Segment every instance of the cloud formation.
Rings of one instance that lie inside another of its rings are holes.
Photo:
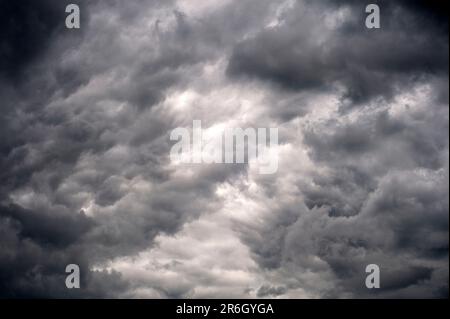
[[[189,1],[185,0],[77,1],[82,13],[81,30],[69,30],[64,27],[66,0],[0,1],[0,243],[0,297],[119,298],[183,298],[187,297],[296,298],[431,298],[448,297],[449,122],[448,95],[448,15],[437,1],[380,1],[382,29],[366,30],[364,7],[360,1],[279,1],[253,0]],[[279,172],[261,176],[254,165],[175,165],[170,160],[170,131],[177,127],[190,127],[198,119],[211,135],[220,127],[279,127]],[[369,290],[364,286],[366,265],[374,263],[381,267],[381,290]],[[65,288],[65,265],[73,263],[81,266],[81,290]]]

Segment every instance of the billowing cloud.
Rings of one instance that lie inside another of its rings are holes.
[[[38,297],[122,297],[133,298],[234,297],[241,298],[448,297],[448,122],[448,17],[437,2],[377,1],[381,9],[381,29],[366,29],[364,7],[359,1],[288,1],[233,0],[192,2],[183,0],[77,1],[81,9],[81,30],[64,28],[67,1],[40,0],[36,1],[0,1],[0,238],[0,296],[9,298]],[[211,137],[224,127],[277,127],[279,131],[279,169],[274,175],[260,175],[254,163],[235,165],[177,165],[170,161],[170,131],[177,127],[189,127],[198,119]],[[365,286],[365,266],[374,263],[381,267],[381,290],[368,290]],[[81,267],[81,290],[65,288],[65,266],[74,263]]]

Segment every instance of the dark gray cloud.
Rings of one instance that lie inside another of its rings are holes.
[[[258,289],[257,296],[260,297],[264,298],[265,297],[271,297],[281,295],[285,293],[286,292],[286,288],[284,287],[275,287],[264,285]]]
[[[382,29],[366,30],[364,8],[359,1],[200,1],[194,6],[190,0],[81,1],[82,29],[68,31],[64,26],[66,1],[0,1],[0,298],[200,297],[448,297],[448,16],[438,2],[381,1]],[[230,125],[259,127],[272,126],[280,128],[279,171],[271,176],[259,176],[252,165],[176,165],[170,161],[170,131],[177,126],[191,126],[193,119],[201,119],[205,128]],[[373,293],[364,287],[366,264],[378,263],[382,270],[382,289]],[[81,266],[82,290],[68,290],[65,286],[65,265],[73,263]]]
[[[443,16],[434,8],[429,8],[430,16],[424,15],[420,6],[403,6],[398,1],[395,5],[390,1],[380,3],[383,16],[383,27],[375,31],[364,28],[365,8],[361,2],[342,1],[340,7],[347,20],[330,22],[336,24],[325,28],[327,9],[322,2],[309,2],[310,6],[305,8],[304,3],[300,1],[281,17],[280,23],[272,28],[262,30],[253,37],[244,40],[236,46],[231,57],[228,69],[229,74],[234,76],[256,78],[269,81],[283,88],[291,90],[322,90],[343,87],[344,93],[342,97],[343,110],[354,104],[361,104],[378,97],[389,99],[402,87],[414,82],[427,80],[430,75],[440,74],[444,76],[448,73],[448,51],[447,34],[440,25],[446,16],[435,22],[433,13]],[[318,24],[315,20],[316,16],[325,19],[324,23]],[[428,36],[431,31],[434,36]]]

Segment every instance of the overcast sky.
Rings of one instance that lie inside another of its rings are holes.
[[[449,163],[448,14],[433,1],[221,0],[0,0],[0,297],[125,298],[337,298],[448,297]],[[279,129],[279,168],[276,174],[262,175],[253,164],[178,165],[170,161],[170,132],[177,127],[192,127],[192,120],[201,120],[203,127],[275,127]],[[365,28],[365,4],[377,2],[381,10],[381,29]],[[376,263],[381,268],[381,290],[365,288],[365,266]],[[65,266],[77,263],[81,269],[81,290],[65,288]],[[65,28],[66,4],[77,3],[81,9],[81,29]]]

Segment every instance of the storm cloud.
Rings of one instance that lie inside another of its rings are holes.
[[[0,0],[0,298],[437,298],[448,297],[448,221],[449,199],[448,13],[437,1],[375,1],[381,8],[381,29],[365,28],[365,5],[362,1],[170,0],[106,1]],[[177,165],[170,160],[170,132],[177,127],[192,127],[192,120],[200,120],[212,135],[217,127],[277,127],[279,131],[279,170],[273,175],[260,175],[252,162],[244,165],[194,164]],[[72,1],[81,8],[81,29],[65,28],[65,6]],[[365,288],[365,267],[371,263],[381,266],[381,289]],[[81,289],[65,288],[65,266],[77,263],[81,269]]]

